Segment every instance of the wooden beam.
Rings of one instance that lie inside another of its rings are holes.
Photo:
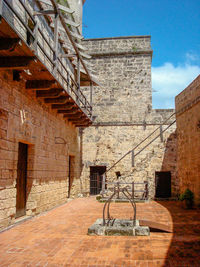
[[[80,86],[90,86],[90,81],[88,80],[89,81],[84,80],[80,80]]]
[[[69,107],[71,108],[58,110],[58,113],[63,114],[71,114],[69,113],[73,114],[72,113],[82,112],[76,107],[71,107],[73,108]]]
[[[61,96],[57,98],[45,98],[44,101],[45,103],[52,104],[64,104],[70,102],[70,97],[66,95],[67,96]]]
[[[72,113],[70,114],[64,114],[64,116],[62,117],[67,118],[73,119],[75,118],[78,119],[76,118],[80,119],[78,118],[84,118],[84,115],[81,113],[77,114],[79,113],[74,114]]]
[[[42,89],[46,88],[48,90],[55,82],[55,80],[27,80],[26,83],[26,89],[39,90],[40,88]]]
[[[13,51],[18,43],[19,43],[20,39],[18,38],[0,38],[0,50],[6,50]]]
[[[69,109],[69,108],[74,106],[75,104],[71,102],[69,102],[65,104],[52,104],[52,109],[63,109],[61,110],[65,109]]]
[[[64,90],[61,88],[53,88],[49,90],[37,90],[36,93],[36,97],[40,98],[44,98],[49,97],[47,98],[54,97],[59,97]]]
[[[72,109],[68,110],[58,110],[58,113],[64,114],[64,117],[67,117],[69,115],[75,115],[81,113],[81,111],[77,109],[74,110]]]
[[[35,58],[36,57],[20,56],[11,56],[9,57],[0,57],[0,69],[19,69],[23,68],[23,69],[27,67],[28,68],[30,62],[34,60]]]

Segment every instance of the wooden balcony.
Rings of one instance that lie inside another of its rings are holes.
[[[77,127],[89,127],[92,123],[92,109],[91,104],[81,91],[81,85],[97,85],[91,76],[86,66],[79,50],[81,45],[76,46],[77,36],[75,38],[65,26],[67,43],[71,44],[70,50],[63,42],[63,38],[58,30],[58,22],[63,20],[62,14],[54,0],[48,2],[53,4],[50,11],[42,8],[40,1],[34,0],[24,4],[23,0],[13,1],[12,6],[10,1],[6,0],[0,1],[0,70],[5,70],[9,69],[13,71],[13,76],[17,80],[22,78],[26,81],[24,86],[28,90],[34,90],[37,98],[43,99],[45,103],[55,109]],[[49,14],[53,14],[55,28],[51,28],[52,18]],[[77,65],[74,67],[74,59],[69,57],[77,57]],[[74,50],[74,54],[71,56],[71,46]],[[29,3],[34,3],[35,11]],[[42,16],[37,16],[37,13]]]

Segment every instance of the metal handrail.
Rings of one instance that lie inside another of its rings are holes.
[[[140,142],[132,149],[130,150],[126,153],[116,162],[104,173],[107,173],[108,172],[114,167],[123,159],[129,154],[143,143],[150,137],[159,129],[160,129],[160,126],[163,126],[171,117],[175,115],[175,113],[171,114],[169,118],[168,118],[151,133],[145,138]],[[166,131],[166,129],[167,129],[173,124],[174,124],[176,120],[172,123],[171,125],[164,130],[163,129],[162,133]],[[160,135],[160,134],[155,138],[157,139]],[[148,143],[147,147],[149,145]],[[138,153],[137,154],[138,156]]]

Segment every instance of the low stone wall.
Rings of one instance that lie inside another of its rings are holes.
[[[19,141],[28,145],[28,162],[26,196],[26,215],[34,215],[63,203],[67,201],[68,193],[69,155],[74,156],[74,182],[71,189],[71,196],[77,195],[80,190],[80,143],[78,130],[73,125],[47,106],[43,104],[43,101],[36,99],[35,92],[31,92],[25,89],[24,82],[13,82],[12,72],[8,71],[0,73],[0,229],[14,223],[16,210],[16,187]]]
[[[177,164],[178,172],[178,176],[180,180],[180,190],[182,194],[187,187],[194,192],[195,200],[195,204],[200,204],[200,140],[200,76],[198,76],[188,87],[177,96],[175,100],[176,106],[176,110],[177,114],[176,116],[177,124],[178,146],[178,159]]]

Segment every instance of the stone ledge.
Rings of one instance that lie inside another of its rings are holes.
[[[119,51],[115,52],[117,51],[100,52],[95,52],[91,53],[90,51],[90,55],[94,58],[99,57],[114,56],[135,55],[139,55],[143,54],[143,55],[147,54],[145,55],[151,55],[152,57],[153,51],[154,50],[139,50],[139,49],[135,51],[134,50],[124,51]]]

